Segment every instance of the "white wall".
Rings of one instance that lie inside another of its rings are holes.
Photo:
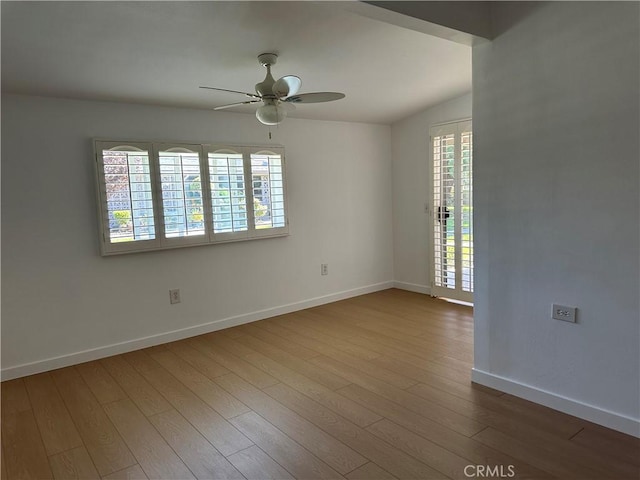
[[[546,2],[522,15],[517,4],[496,2],[494,22],[501,33],[493,42],[473,47],[474,185],[476,266],[475,321],[475,379],[575,413],[639,436],[640,400],[639,211],[639,4],[635,2]],[[578,306],[578,324],[551,320],[551,303]]]
[[[471,93],[440,104],[418,114],[393,124],[391,130],[393,167],[393,218],[394,278],[399,287],[425,293],[430,292],[430,283],[429,272],[431,260],[430,250],[429,217],[425,209],[425,203],[431,203],[429,139],[431,125],[470,118],[472,103]]]
[[[172,335],[103,350],[107,346],[239,316],[235,321],[243,321],[289,309],[390,286],[392,267],[390,127],[376,125],[289,119],[274,131],[273,142],[285,145],[289,193],[290,237],[109,257],[99,257],[91,137],[268,144],[267,130],[250,115],[148,106],[7,95],[2,101],[2,366],[5,378],[152,343],[173,339]],[[169,288],[181,288],[182,304],[169,305]],[[320,277],[320,263],[329,263],[330,276]],[[65,356],[92,349],[100,350],[70,357]],[[229,323],[203,327],[210,330]],[[37,363],[62,356],[58,361]],[[182,334],[200,333],[197,328]],[[13,367],[37,362],[21,369]]]

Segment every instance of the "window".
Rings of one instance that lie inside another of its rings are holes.
[[[251,162],[251,175],[253,199],[253,205],[254,227],[259,230],[285,227],[286,222],[284,207],[284,191],[282,159],[280,155],[271,154],[267,152],[256,152],[250,154]]]
[[[245,165],[243,153],[237,151],[220,148],[208,151],[209,184],[211,196],[213,231],[214,236],[229,238],[245,238],[249,231],[247,206]]]
[[[230,146],[105,141],[95,140],[102,255],[108,255],[250,239],[288,234],[286,211],[284,155],[281,147],[262,148]]]
[[[159,183],[161,192],[163,233],[165,239],[177,239],[166,243],[178,244],[195,243],[201,242],[206,237],[204,204],[200,156],[200,146],[186,145],[169,145],[165,144],[158,146]],[[188,236],[192,241],[181,240]]]

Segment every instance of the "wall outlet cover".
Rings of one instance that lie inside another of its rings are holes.
[[[169,290],[170,299],[170,303],[173,304],[181,303],[180,290],[178,289],[173,289]]]
[[[552,318],[558,320],[574,323],[576,323],[576,315],[577,307],[573,307],[556,304],[552,304]]]

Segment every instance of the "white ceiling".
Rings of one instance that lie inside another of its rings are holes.
[[[255,84],[264,78],[265,70],[257,61],[258,53],[275,52],[280,56],[273,70],[274,78],[291,73],[302,77],[301,93],[316,91],[338,91],[346,94],[346,99],[331,103],[299,105],[293,117],[388,124],[471,90],[471,47],[357,15],[346,8],[344,2],[1,2],[2,92],[204,108],[245,100],[241,95],[201,90],[197,86],[204,85],[253,92]],[[244,106],[229,111],[253,113],[255,106]]]

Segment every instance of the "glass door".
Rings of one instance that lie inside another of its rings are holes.
[[[434,126],[431,130],[431,149],[433,164],[433,193],[431,213],[432,254],[431,291],[432,295],[470,302],[473,302],[473,216],[472,193],[472,139],[471,120]]]

